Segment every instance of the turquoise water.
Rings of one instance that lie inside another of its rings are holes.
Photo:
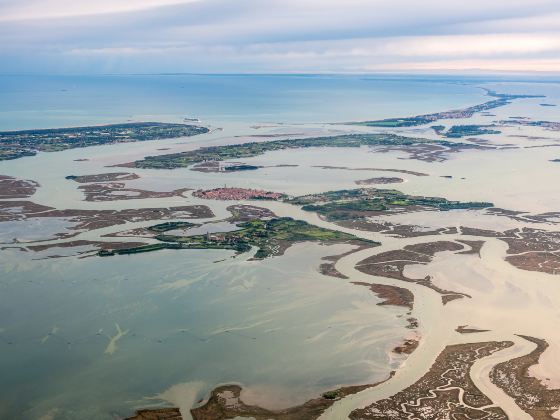
[[[298,122],[328,122],[390,117],[439,111],[478,103],[484,100],[483,91],[471,85],[460,84],[445,78],[434,78],[339,76],[296,76],[188,75],[155,75],[151,76],[0,76],[0,130],[8,130],[117,122],[136,120],[182,121],[186,117],[200,118],[205,121]]]
[[[378,307],[379,299],[367,289],[317,274],[321,256],[340,253],[344,249],[305,244],[294,247],[285,256],[254,263],[221,251],[164,252],[107,259],[72,257],[38,261],[47,254],[0,250],[0,418],[36,419],[49,412],[56,419],[108,419],[129,416],[135,408],[162,403],[151,398],[178,384],[196,401],[221,382],[239,382],[275,402],[287,405],[301,402],[337,385],[379,380],[397,365],[386,352],[407,334],[404,308]],[[237,123],[245,131],[252,122],[328,122],[413,115],[471,105],[488,100],[476,85],[444,78],[333,76],[238,76],[164,75],[156,76],[35,77],[0,76],[0,130],[122,122],[129,120],[179,121],[192,116],[214,124]],[[317,163],[367,167],[405,168],[429,172],[432,176],[401,185],[425,194],[433,184],[433,194],[450,195],[461,189],[437,176],[452,173],[434,164],[401,160],[399,156],[346,153],[330,150],[308,150],[291,159],[289,151],[255,157],[252,161],[265,165],[297,162],[299,168],[270,168],[254,173],[231,174],[226,182],[241,186],[258,186],[293,193],[351,187],[355,177],[368,178],[370,173],[345,173],[309,167]],[[38,180],[43,186],[32,200],[61,207],[114,208],[140,207],[152,202],[84,203],[65,186],[65,174],[106,172],[105,164],[129,161],[134,154],[151,153],[160,144],[147,142],[75,150],[0,163],[0,173]],[[221,175],[176,171],[144,171],[136,186],[193,187],[222,185]],[[0,224],[0,238],[8,242],[15,236],[26,239],[50,236],[65,223],[59,221],[29,221],[25,230],[18,221]],[[537,112],[556,113],[528,101],[495,112]],[[500,91],[519,90],[523,93],[540,93],[544,85],[503,85],[494,83],[490,86]],[[458,176],[480,167],[480,157],[476,161],[452,162]],[[238,141],[227,128],[210,140],[229,142]],[[125,334],[111,346],[119,325]],[[75,157],[91,157],[91,162],[74,162]],[[559,90],[545,89],[557,94],[545,101],[557,101]],[[471,199],[485,199],[473,188]],[[202,144],[210,135],[188,141]],[[177,148],[176,139],[163,142]]]
[[[164,252],[144,255],[138,258],[120,257],[101,260],[97,258],[67,258],[33,261],[21,253],[4,251],[2,262],[0,320],[0,418],[37,419],[48,412],[56,412],[56,419],[105,419],[126,417],[136,408],[160,403],[146,398],[156,396],[177,383],[192,392],[195,402],[216,385],[226,382],[240,382],[266,395],[265,388],[286,404],[301,402],[341,383],[365,382],[382,378],[391,367],[386,351],[405,333],[406,320],[394,316],[406,312],[400,308],[382,308],[376,305],[380,300],[366,288],[321,275],[315,271],[326,248],[316,245],[299,245],[283,257],[259,262],[248,262],[245,257],[230,259],[231,253],[220,251]],[[117,335],[118,327],[125,334],[111,346],[109,340]],[[338,246],[330,250],[334,255],[347,248]]]

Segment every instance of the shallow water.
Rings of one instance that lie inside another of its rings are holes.
[[[298,403],[340,383],[366,382],[379,379],[390,366],[388,352],[398,335],[405,334],[406,321],[396,317],[403,309],[382,309],[375,304],[380,300],[366,288],[356,287],[338,279],[323,277],[315,271],[321,255],[343,252],[347,247],[326,248],[316,245],[302,246],[290,249],[284,257],[262,262],[247,262],[246,257],[230,258],[232,253],[215,251],[163,252],[134,257],[115,257],[101,261],[97,258],[30,261],[15,252],[4,253],[13,260],[2,280],[2,342],[0,346],[3,396],[0,411],[3,417],[25,412],[24,418],[34,418],[51,409],[59,409],[58,418],[107,418],[109,413],[125,414],[148,403],[141,398],[157,395],[175,383],[198,382],[197,400],[219,382],[242,382],[251,387],[269,387],[282,397],[275,405]],[[260,399],[270,398],[261,392]]]
[[[167,403],[181,406],[184,413],[218,383],[242,383],[247,402],[277,407],[300,403],[338,385],[379,381],[401,365],[402,359],[388,352],[407,335],[405,309],[378,306],[379,299],[369,290],[316,272],[323,256],[343,253],[348,247],[299,244],[282,256],[258,262],[223,251],[169,251],[103,259],[70,257],[36,261],[47,254],[0,250],[0,417],[34,419],[50,412],[55,419],[125,417],[136,408]],[[192,76],[108,77],[90,78],[0,78],[4,89],[0,101],[1,129],[73,125],[142,119],[180,121],[186,116],[197,116],[221,129],[198,137],[76,149],[0,163],[0,173],[38,181],[42,185],[31,201],[59,208],[115,209],[204,204],[211,207],[216,217],[192,222],[215,222],[199,228],[199,233],[232,227],[218,221],[230,216],[226,206],[240,203],[203,200],[191,196],[157,199],[86,202],[76,183],[65,176],[130,170],[106,167],[154,154],[190,150],[201,146],[266,140],[267,136],[295,137],[374,130],[316,123],[420,114],[471,105],[487,100],[476,86],[452,84],[448,80],[342,77],[259,77]],[[406,182],[393,186],[406,193],[494,203],[501,208],[539,213],[560,210],[559,164],[550,162],[560,149],[544,148],[460,152],[438,163],[413,160],[404,152],[376,153],[375,149],[317,149],[275,152],[242,160],[266,168],[238,173],[202,173],[184,169],[169,171],[132,169],[142,178],[127,183],[128,187],[167,192],[177,188],[252,187],[296,195],[356,187],[355,181],[380,176],[399,176]],[[547,338],[555,350],[560,343],[553,333],[558,317],[553,296],[559,296],[554,276],[521,271],[504,262],[504,243],[487,239],[482,258],[439,254],[430,265],[409,267],[413,275],[433,275],[437,284],[474,295],[472,300],[457,301],[443,308],[439,296],[424,287],[407,284],[417,298],[413,315],[420,319],[421,345],[388,384],[340,402],[326,414],[334,416],[396,391],[420,377],[446,343],[465,340],[452,331],[460,323],[492,328],[495,332],[480,339],[510,339],[515,331]],[[286,203],[240,202],[269,208],[277,213],[384,242],[382,247],[343,258],[336,266],[354,280],[403,286],[402,282],[368,276],[355,271],[353,265],[368,255],[408,244],[455,237],[400,239],[337,227]],[[379,218],[385,221],[435,228],[460,225],[499,230],[529,226],[507,218],[469,211],[422,212]],[[493,83],[485,85],[502,92],[550,93],[550,99],[519,101],[495,111],[496,117],[474,117],[486,122],[522,113],[553,120],[554,108],[539,107],[539,102],[556,102],[560,96],[558,85]],[[0,223],[0,241],[48,239],[67,224],[64,220],[34,220]],[[154,224],[150,221],[126,224],[83,233],[71,239],[95,240],[106,234]],[[482,378],[489,365],[477,364],[480,385],[515,413],[515,406]],[[549,383],[558,383],[560,375],[553,366],[557,350],[543,355],[544,371],[553,373]],[[510,138],[507,134],[482,137],[496,143],[532,144],[525,138]],[[405,134],[436,138],[433,130],[423,127],[396,130]],[[426,177],[378,170],[397,169],[424,172]],[[519,320],[519,328],[499,327],[509,319]],[[320,165],[377,170],[321,169]],[[476,317],[465,313],[465,304],[477,310]],[[513,353],[528,349],[518,340]],[[534,226],[555,231],[553,223]],[[522,133],[534,135],[538,129],[523,128]],[[551,143],[558,140],[555,132],[547,132]],[[261,126],[266,120],[286,123]],[[288,163],[297,167],[271,167]]]

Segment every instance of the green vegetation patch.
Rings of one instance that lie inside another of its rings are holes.
[[[449,147],[473,147],[473,145],[462,143],[456,143],[439,140],[430,140],[400,136],[394,134],[378,133],[370,133],[366,134],[357,134],[299,139],[276,140],[272,141],[219,146],[205,147],[195,150],[172,154],[149,156],[133,163],[136,168],[171,169],[185,167],[202,162],[213,161],[224,161],[254,157],[268,152],[289,149],[296,149],[316,147],[330,147],[353,148],[368,146],[409,146],[421,144],[434,144]]]
[[[434,197],[413,196],[407,195],[399,191],[390,189],[381,189],[361,188],[363,189],[342,190],[304,196],[294,198],[286,201],[296,205],[301,205],[303,210],[319,213],[331,221],[355,219],[370,216],[380,212],[399,211],[414,206],[419,207],[432,208],[442,211],[457,209],[479,209],[493,207],[493,203],[483,202],[467,202],[451,201],[444,198]]]
[[[270,220],[254,220],[239,224],[239,230],[228,232],[189,236],[181,236],[160,234],[155,238],[162,243],[131,248],[109,251],[99,251],[98,255],[103,256],[129,254],[142,252],[155,251],[161,249],[219,249],[232,250],[239,253],[248,252],[253,246],[258,248],[254,258],[260,259],[283,254],[284,250],[294,243],[310,241],[325,243],[343,243],[347,242],[368,244],[376,247],[379,243],[359,238],[353,235],[323,228],[312,225],[306,222],[289,218],[274,218]]]
[[[187,229],[198,225],[193,223],[181,221],[177,222],[166,222],[148,227],[148,230],[159,233],[164,232],[170,231],[178,229]]]
[[[35,155],[38,151],[49,152],[107,144],[153,140],[191,136],[208,132],[208,128],[193,125],[150,122],[117,124],[99,126],[47,129],[0,132],[0,160],[6,160]]]
[[[339,392],[337,391],[328,391],[322,394],[323,399],[324,398],[330,400],[334,400],[338,398],[339,396]]]
[[[453,125],[448,131],[443,134],[449,138],[459,138],[467,136],[472,136],[494,134],[501,134],[501,131],[490,128],[494,126],[482,125]]]
[[[355,123],[352,125],[357,125],[373,127],[406,127],[422,125],[430,123],[435,120],[420,116],[416,116],[416,117],[396,118],[387,119],[371,121],[367,121]]]

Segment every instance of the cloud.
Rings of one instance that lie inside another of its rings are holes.
[[[115,13],[121,13],[154,8],[169,5],[193,2],[199,0],[104,0],[86,1],[76,0],[72,1],[64,0],[36,0],[6,1],[0,2],[0,22],[34,20],[57,19],[71,17],[93,15],[99,15]]]
[[[0,53],[5,59],[0,64],[0,71],[24,71],[32,62],[34,69],[55,72],[312,72],[346,72],[382,70],[447,69],[457,70],[478,67],[496,70],[535,71],[554,70],[554,64],[560,56],[560,31],[556,22],[560,17],[560,3],[556,0],[472,0],[468,3],[456,0],[275,0],[102,0],[94,2],[82,0],[0,0]]]

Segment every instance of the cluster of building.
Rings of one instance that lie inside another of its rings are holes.
[[[193,196],[206,199],[223,200],[248,200],[253,199],[274,200],[278,200],[282,198],[284,194],[255,189],[233,188],[223,187],[225,188],[218,188],[210,190],[199,190],[194,192]]]

